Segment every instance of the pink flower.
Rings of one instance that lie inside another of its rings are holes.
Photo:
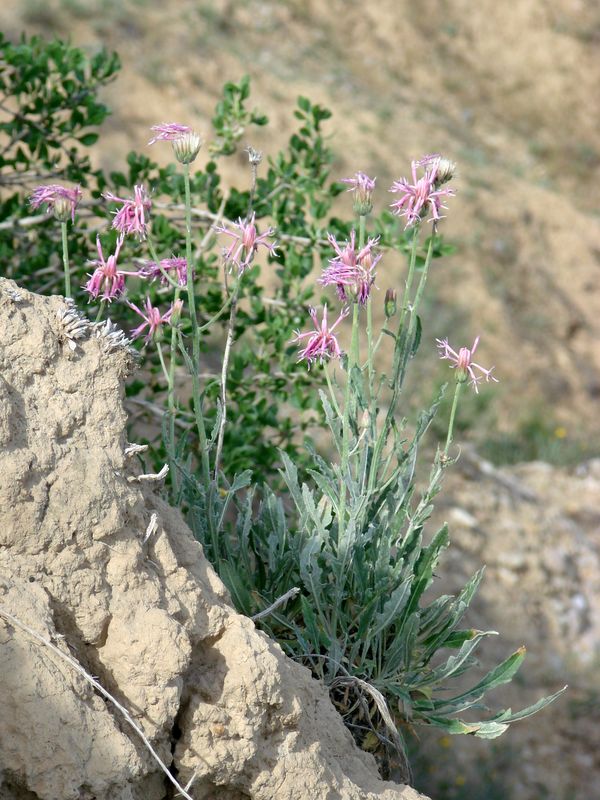
[[[131,234],[136,235],[141,239],[145,239],[147,234],[147,228],[148,222],[147,215],[151,208],[151,200],[143,185],[136,185],[134,188],[134,198],[120,198],[109,192],[104,193],[103,196],[107,201],[122,203],[122,207],[116,212],[113,220],[112,227],[117,230],[123,235]]]
[[[472,359],[478,345],[480,336],[476,336],[471,350],[463,346],[458,353],[450,346],[447,339],[442,340],[436,339],[441,359],[450,360],[453,364],[452,369],[457,368],[457,382],[466,382],[470,377],[470,383],[478,394],[478,384],[484,376],[487,383],[490,381],[499,382],[491,373],[494,368],[486,369],[475,362]],[[481,374],[476,376],[474,369],[477,369]]]
[[[429,208],[431,215],[430,221],[436,223],[441,219],[440,210],[447,207],[443,205],[442,198],[455,195],[454,190],[449,188],[440,188],[441,183],[450,179],[445,173],[443,182],[440,167],[444,165],[444,171],[450,163],[435,154],[427,156],[419,161],[413,161],[411,165],[413,184],[404,178],[394,182],[390,191],[401,193],[400,199],[392,204],[393,213],[406,218],[406,228],[421,221]],[[424,168],[424,173],[421,179],[417,177],[417,167]]]
[[[353,230],[348,241],[342,248],[333,235],[328,234],[328,239],[336,253],[336,257],[330,260],[329,265],[318,280],[321,285],[335,285],[339,299],[343,302],[351,301],[365,304],[370,294],[371,287],[375,279],[375,268],[381,258],[381,254],[374,255],[373,250],[380,238],[369,238],[367,244],[357,253],[355,239],[355,231]]]
[[[44,204],[53,211],[55,216],[59,221],[66,222],[69,217],[74,222],[76,208],[82,196],[81,188],[77,186],[69,189],[60,185],[51,184],[38,186],[31,195],[30,200],[31,205],[35,210]]]
[[[259,235],[254,223],[255,213],[247,223],[240,218],[235,225],[238,231],[232,231],[220,226],[215,227],[216,231],[231,237],[233,241],[229,249],[224,252],[225,263],[236,265],[241,275],[251,264],[259,246],[263,246],[272,256],[276,256],[276,249],[275,242],[270,243],[266,240],[274,234],[274,229],[269,227],[265,232]]]
[[[373,206],[372,197],[375,188],[376,178],[372,179],[360,170],[351,178],[343,179],[342,182],[350,185],[350,188],[346,191],[354,193],[354,209],[357,214],[361,216],[365,216],[371,212]]]
[[[132,273],[119,270],[117,266],[117,261],[123,240],[122,236],[117,240],[115,252],[105,260],[99,236],[97,240],[98,260],[89,263],[96,266],[84,288],[90,294],[90,299],[98,299],[102,291],[102,300],[109,302],[121,295],[125,288],[125,275],[135,275],[139,273]]]
[[[187,260],[184,258],[166,258],[160,260],[159,264],[151,261],[147,262],[140,272],[141,276],[153,280],[160,277],[162,284],[166,284],[167,280],[160,268],[165,272],[175,271],[179,285],[183,287],[187,285]]]
[[[169,322],[174,314],[179,315],[183,304],[181,300],[177,300],[169,309],[166,313],[161,315],[160,310],[152,305],[149,297],[147,297],[144,303],[145,313],[132,303],[127,303],[135,312],[141,316],[144,322],[131,332],[131,339],[139,337],[147,327],[148,331],[144,339],[144,343],[148,343],[159,330],[161,325]]]
[[[149,146],[158,141],[171,141],[174,153],[178,161],[183,164],[189,164],[193,162],[198,154],[202,144],[202,139],[193,129],[188,126],[175,123],[165,123],[151,127],[156,134],[149,142]]]
[[[313,307],[309,308],[309,312],[316,330],[303,333],[295,331],[293,342],[298,342],[304,339],[308,338],[306,345],[299,353],[298,361],[305,359],[308,363],[309,368],[314,361],[318,360],[322,363],[325,358],[338,358],[343,355],[334,332],[337,325],[350,313],[348,308],[343,309],[335,323],[329,327],[327,321],[327,304],[323,308],[323,317],[320,325],[317,319],[317,310]]]
[[[175,141],[182,138],[186,134],[191,133],[192,129],[188,126],[176,123],[165,123],[153,126],[150,129],[156,134],[148,143],[150,146],[158,141]]]

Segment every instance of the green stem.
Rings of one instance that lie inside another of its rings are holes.
[[[164,376],[169,388],[170,378],[169,370],[167,370],[166,364],[164,359],[164,355],[162,349],[160,341],[156,341],[157,350],[158,352],[159,358]]]
[[[338,523],[338,540],[341,540],[342,533],[345,527],[346,493],[346,486],[345,477],[349,468],[349,420],[351,400],[351,376],[353,367],[358,361],[358,332],[359,310],[358,303],[353,303],[353,312],[351,346],[347,364],[347,379],[342,424],[342,450],[340,482],[340,509]]]
[[[95,319],[94,324],[95,324],[99,323],[102,317],[106,302],[105,300],[101,300],[98,312]]]
[[[239,275],[231,298],[231,307],[227,333],[226,343],[223,356],[221,376],[221,415],[219,426],[215,458],[214,471],[214,481],[218,483],[220,466],[227,416],[227,377],[230,354],[233,343],[241,278]]]
[[[413,235],[410,252],[409,263],[409,267],[405,283],[399,327],[399,332],[401,332],[408,307],[410,299],[410,295],[416,262],[416,258],[420,229],[418,225],[413,227]]]
[[[184,175],[186,239],[187,288],[189,312],[192,327],[193,359],[194,370],[192,374],[193,387],[193,398],[201,455],[202,469],[206,486],[210,484],[210,469],[206,431],[201,406],[200,387],[198,377],[200,358],[200,338],[196,311],[193,275],[192,250],[191,203],[189,164],[183,164]]]
[[[444,450],[444,458],[447,458],[449,450],[453,437],[453,430],[459,397],[463,383],[457,381],[450,416],[447,437]]]
[[[417,313],[427,281],[429,268],[432,260],[433,246],[435,234],[433,229],[430,237],[425,262],[411,311],[411,315],[408,342],[410,347],[413,333],[416,325]]]
[[[172,324],[171,329],[170,354],[169,365],[168,388],[169,441],[170,477],[175,494],[177,494],[178,488],[177,472],[175,462],[175,420],[176,416],[175,399],[175,378],[177,342],[177,334],[178,336],[177,324]],[[174,305],[180,298],[181,286],[177,285],[174,296]]]
[[[69,259],[67,233],[67,222],[61,222],[62,253],[63,261],[65,284],[65,297],[70,298],[72,297],[71,288],[71,281]]]

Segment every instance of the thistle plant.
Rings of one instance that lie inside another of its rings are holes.
[[[422,329],[419,313],[437,236],[442,197],[450,197],[454,190],[438,188],[441,164],[445,182],[450,179],[448,163],[436,155],[413,163],[413,185],[401,181],[403,196],[392,208],[411,230],[407,273],[399,314],[396,289],[386,291],[383,328],[375,335],[373,328],[373,284],[384,276],[384,265],[392,254],[377,252],[378,238],[366,238],[372,197],[365,197],[365,185],[372,191],[375,183],[359,172],[354,182],[358,235],[353,228],[345,245],[328,236],[333,253],[319,283],[335,286],[340,307],[333,323],[328,320],[328,307],[308,310],[315,330],[295,333],[299,359],[312,369],[324,369],[328,391],[319,391],[334,453],[313,450],[308,480],[301,482],[295,463],[283,452],[281,473],[294,509],[290,512],[284,499],[266,487],[260,499],[252,488],[241,503],[238,492],[250,482],[248,474],[235,478],[222,501],[207,505],[203,490],[190,474],[185,478],[194,529],[242,612],[260,617],[262,627],[328,686],[331,696],[359,743],[379,754],[384,772],[411,779],[402,732],[417,723],[484,738],[498,737],[513,722],[535,713],[554,700],[559,692],[515,713],[506,709],[475,719],[463,713],[487,710],[482,701],[488,691],[511,680],[526,655],[523,647],[463,690],[452,689],[455,678],[473,670],[475,648],[493,632],[460,627],[462,619],[484,574],[482,568],[455,597],[445,595],[432,601],[424,599],[443,551],[449,544],[447,525],[427,536],[426,526],[446,471],[458,457],[451,452],[455,417],[462,387],[469,379],[476,392],[481,379],[496,381],[491,371],[472,361],[480,339],[456,353],[445,340],[438,342],[441,358],[451,360],[456,381],[445,446],[437,449],[427,483],[418,491],[415,476],[420,446],[447,386],[441,387],[437,399],[412,425],[398,414],[406,371],[420,344]],[[391,371],[378,371],[375,358],[384,341],[391,343]],[[340,341],[346,318],[351,319],[349,351],[344,354]],[[237,526],[229,528],[220,524],[230,506],[237,508]],[[419,283],[413,287],[418,255],[423,259]],[[420,179],[415,172],[420,165],[426,170]]]
[[[420,479],[420,458],[426,434],[448,387],[441,386],[431,406],[413,419],[406,414],[405,377],[424,339],[420,312],[432,263],[446,251],[439,232],[446,201],[453,196],[454,163],[435,153],[411,162],[411,179],[395,180],[389,191],[399,196],[385,212],[375,215],[376,181],[361,171],[341,181],[329,180],[331,157],[320,129],[330,112],[300,97],[295,114],[301,124],[286,148],[266,161],[250,146],[246,187],[222,191],[216,160],[234,153],[247,125],[266,123],[266,118],[245,109],[250,83],[245,80],[226,85],[212,123],[217,138],[207,144],[208,163],[196,170],[203,140],[191,126],[180,122],[156,123],[149,145],[170,142],[177,165],[161,169],[145,155],[130,154],[128,173],[95,174],[96,188],[84,202],[104,230],[96,238],[97,256],[85,281],[82,256],[77,274],[83,283],[72,288],[66,225],[80,199],[79,187],[41,186],[31,198],[35,208],[45,203],[61,222],[65,291],[97,314],[94,332],[107,346],[141,340],[147,371],[158,376],[154,399],[166,400],[162,434],[168,466],[149,474],[162,480],[169,471],[170,501],[180,506],[239,610],[248,615],[327,686],[333,700],[360,745],[378,754],[383,772],[411,778],[405,754],[405,734],[417,723],[489,739],[501,735],[511,723],[537,712],[557,697],[560,691],[514,714],[510,709],[481,714],[488,691],[511,680],[525,657],[522,647],[481,678],[472,678],[475,649],[491,632],[461,626],[484,571],[480,570],[457,595],[433,598],[429,590],[449,537],[447,526],[432,532],[427,525],[445,473],[459,457],[453,446],[455,421],[463,385],[497,381],[491,370],[472,360],[480,343],[454,350],[446,339],[438,339],[439,354],[454,371],[454,393],[443,446],[437,447],[427,480]],[[63,324],[71,348],[88,328],[72,302]],[[332,203],[348,185],[356,218],[348,223],[330,214]],[[397,256],[407,258],[403,285],[387,287],[382,302],[376,288],[387,285],[388,267]],[[90,229],[71,227],[77,254],[94,247]],[[258,282],[262,261],[278,280],[270,298]],[[305,412],[319,412],[311,424],[319,426],[319,447],[301,437],[308,429]],[[313,301],[317,285],[331,294],[319,309]],[[223,346],[219,370],[210,372],[217,340]],[[325,263],[317,280],[308,280],[315,257]],[[288,407],[303,421],[290,426]],[[117,320],[129,330],[130,340],[115,326]]]

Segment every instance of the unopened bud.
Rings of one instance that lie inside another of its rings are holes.
[[[195,131],[188,131],[178,138],[172,141],[173,150],[176,158],[181,164],[190,164],[195,160],[202,145],[202,139]]]
[[[65,197],[57,196],[53,204],[53,213],[56,220],[62,223],[65,223],[72,219],[73,209],[73,203],[69,198]]]
[[[397,293],[395,289],[388,288],[385,293],[384,306],[384,312],[387,319],[391,318],[396,314],[397,310]]]
[[[359,216],[366,216],[371,213],[373,206],[373,202],[372,198],[375,187],[376,179],[372,179],[364,173],[360,171],[351,178],[343,179],[342,182],[350,185],[349,191],[353,193],[353,210]]]
[[[456,169],[456,163],[446,158],[439,158],[435,177],[435,182],[436,186],[440,186],[450,181],[454,176]]]
[[[171,316],[169,321],[172,326],[177,324],[181,316],[182,311],[183,307],[183,302],[180,298],[173,303]]]

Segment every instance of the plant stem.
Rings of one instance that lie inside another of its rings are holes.
[[[411,317],[409,330],[408,345],[411,346],[412,334],[416,325],[417,313],[427,281],[429,268],[432,260],[433,246],[435,234],[435,226],[430,237],[425,262],[411,311]]]
[[[164,376],[170,391],[170,375],[169,371],[166,366],[162,349],[160,341],[156,341],[156,346]]]
[[[234,337],[235,321],[236,321],[239,290],[241,283],[241,276],[238,276],[237,281],[231,299],[231,306],[227,332],[226,344],[224,350],[221,374],[221,408],[220,410],[221,414],[216,449],[214,469],[214,480],[218,482],[219,473],[227,414],[227,376],[229,360]]]
[[[175,423],[176,419],[175,396],[175,376],[176,362],[177,340],[177,325],[172,325],[171,330],[170,352],[169,365],[168,390],[169,437],[170,476],[174,491],[177,493],[177,471],[175,467]],[[181,286],[177,285],[174,296],[174,305],[180,298]]]
[[[72,297],[71,290],[71,282],[67,234],[67,222],[61,222],[62,253],[65,283],[65,297],[70,298]]]
[[[358,352],[359,346],[358,339],[359,303],[353,303],[353,312],[351,346],[347,364],[347,378],[342,425],[342,450],[340,482],[340,508],[338,522],[338,540],[341,540],[342,532],[345,527],[346,493],[346,487],[345,476],[349,469],[349,421],[351,398],[351,381],[352,369],[358,361]]]
[[[444,458],[447,458],[450,446],[452,442],[455,417],[457,409],[459,397],[463,383],[457,380],[451,411],[449,422],[447,437],[444,450]]]
[[[193,370],[192,374],[193,390],[193,398],[201,455],[202,469],[206,486],[210,484],[210,467],[205,426],[202,411],[198,373],[200,361],[200,339],[196,311],[193,275],[192,252],[191,203],[189,164],[183,164],[185,199],[186,245],[187,287],[189,312],[192,328],[193,358]]]
[[[101,300],[98,312],[94,321],[94,325],[100,322],[106,303],[106,301],[105,300]]]
[[[410,252],[409,261],[409,265],[403,297],[399,326],[399,333],[401,332],[405,317],[407,312],[410,299],[410,293],[412,286],[416,261],[416,256],[420,229],[418,225],[413,227],[413,235]]]

